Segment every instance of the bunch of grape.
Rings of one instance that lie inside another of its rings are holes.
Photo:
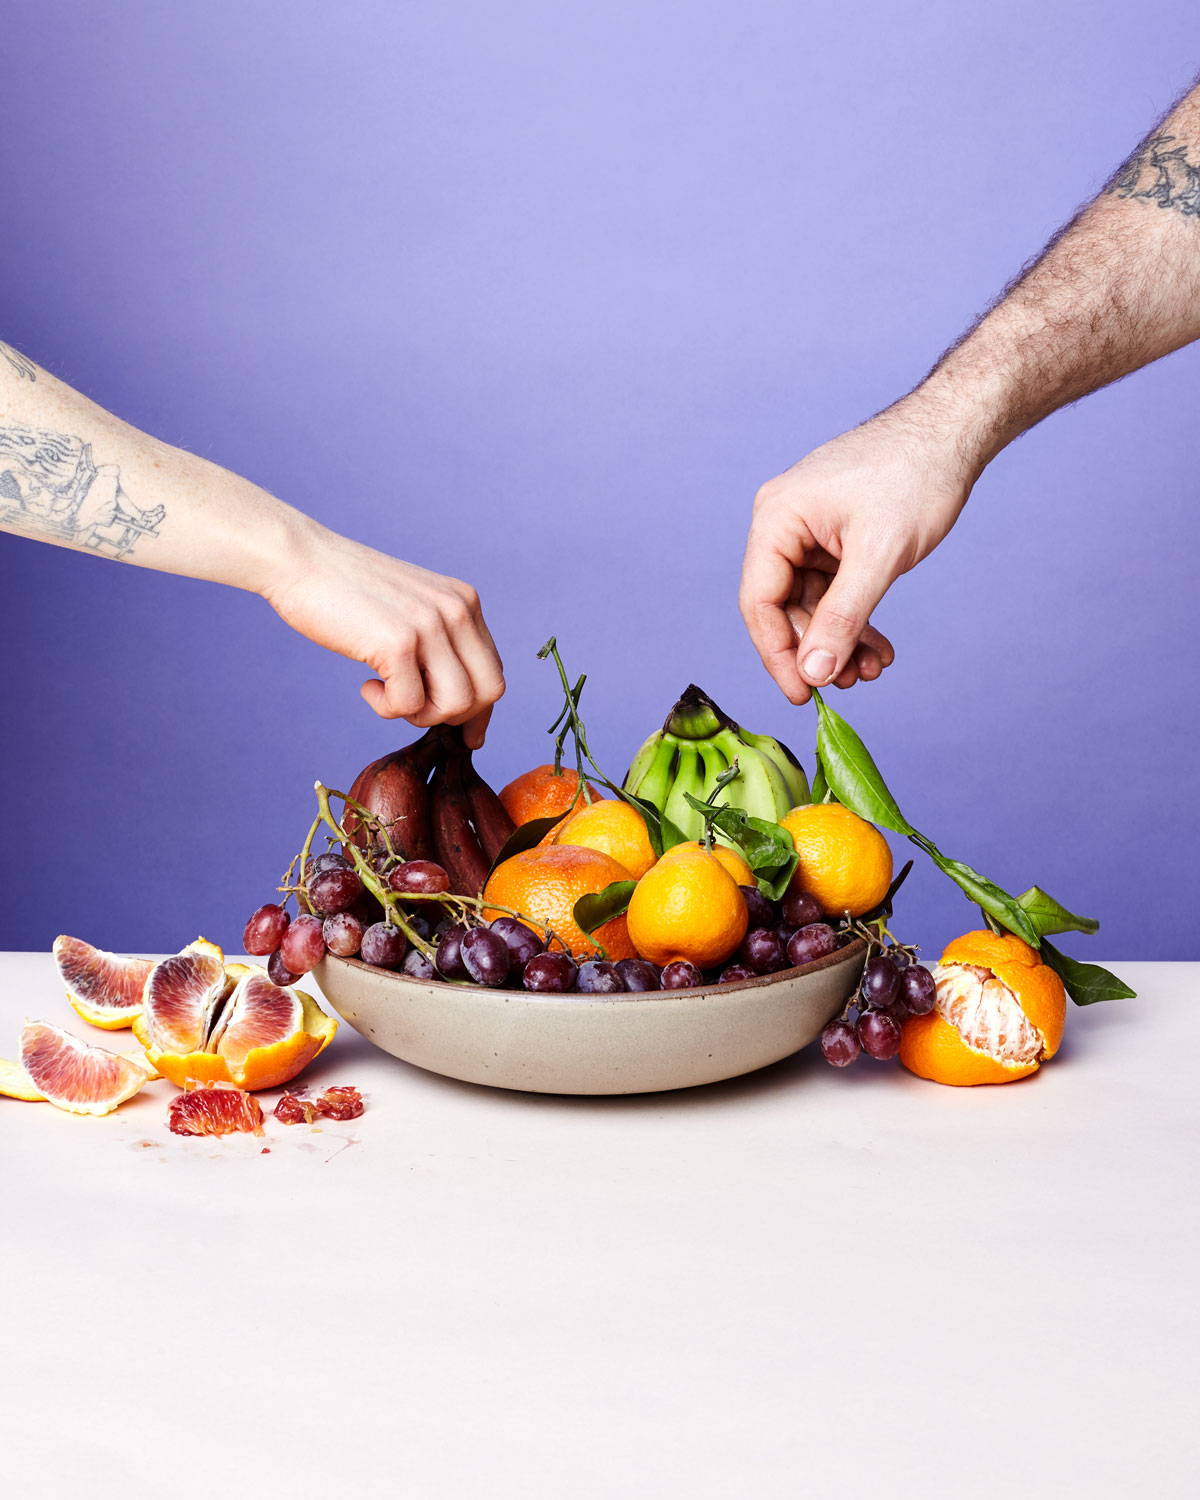
[[[884,940],[866,962],[859,987],[840,1017],[827,1025],[820,1038],[824,1058],[836,1068],[854,1063],[863,1052],[875,1060],[890,1060],[899,1052],[903,1022],[911,1016],[927,1014],[934,1007],[936,990],[934,976],[928,968],[916,962],[915,948]]]
[[[267,970],[275,984],[290,985],[320,962],[327,952],[404,973],[419,980],[441,979],[492,987],[522,988],[531,993],[633,994],[742,981],[811,962],[835,951],[849,936],[835,931],[809,895],[788,895],[781,904],[769,900],[753,887],[741,887],[750,925],[738,951],[722,968],[705,972],[686,960],[659,966],[639,958],[578,960],[554,948],[513,915],[468,922],[439,905],[436,898],[449,892],[450,878],[444,867],[431,861],[383,857],[375,868],[381,879],[401,898],[406,924],[436,950],[433,959],[409,943],[400,928],[391,923],[350,862],[334,851],[310,858],[303,872],[307,911],[291,920],[283,906],[269,903],[254,911],[244,929],[243,944],[246,953],[268,957]]]

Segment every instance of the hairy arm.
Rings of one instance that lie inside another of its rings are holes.
[[[464,723],[470,742],[481,744],[491,706],[504,689],[501,665],[472,587],[391,557],[335,534],[247,480],[132,428],[43,371],[6,344],[0,343],[0,530],[164,571],[220,582],[261,594],[285,621],[319,644],[370,666],[377,676],[363,685],[363,697],[383,717],[402,717],[419,726],[442,721]]]
[[[861,426],[822,446],[758,491],[740,590],[742,614],[763,662],[792,702],[806,702],[812,687],[874,678],[892,661],[892,647],[867,622],[893,580],[927,556],[953,526],[982,470],[1005,446],[1053,411],[1200,337],[1200,87],[1194,87],[1130,156],[1094,201],[1079,213],[913,392]]]

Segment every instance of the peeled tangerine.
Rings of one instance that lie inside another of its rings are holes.
[[[933,971],[937,989],[933,1011],[904,1022],[899,1056],[903,1064],[913,1072],[932,1081],[963,1086],[1014,1081],[1034,1072],[1058,1051],[1064,1029],[1066,997],[1062,981],[1031,947],[1014,935],[975,931],[951,941]]]
[[[325,1015],[307,993],[274,985],[264,970],[237,964],[225,965],[222,950],[201,937],[182,952],[155,964],[146,982],[142,1014],[133,1023],[134,1034],[159,1072],[182,1089],[197,1084],[230,1084],[249,1090],[273,1088],[292,1079],[328,1045],[337,1030],[337,1022]]]
[[[119,955],[101,950],[77,938],[61,935],[54,941],[53,954],[70,1003],[81,1017],[95,1026],[110,1030],[128,1027],[141,1011],[145,981],[154,966],[153,960]]]

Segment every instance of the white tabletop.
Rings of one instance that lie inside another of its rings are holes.
[[[501,1093],[437,1078],[385,1057],[344,1027],[311,1079],[360,1085],[369,1103],[360,1121],[214,1140],[170,1136],[163,1081],[103,1120],[0,1098],[3,1191],[0,1458],[4,1494],[58,1496],[449,1497],[925,1497],[1194,1495],[1197,1466],[1197,1006],[1200,964],[1121,964],[1140,999],[1071,1013],[1061,1058],[1031,1080],[1002,1088],[955,1091],[867,1062],[837,1073],[810,1052],[747,1079],[674,1095],[592,1100]],[[47,955],[0,955],[0,1055],[12,1055],[23,1017],[52,1019],[103,1042],[67,1009]]]

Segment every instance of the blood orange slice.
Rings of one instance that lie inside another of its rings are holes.
[[[176,1096],[169,1105],[168,1122],[171,1132],[183,1135],[223,1135],[243,1131],[262,1135],[263,1112],[256,1099],[238,1088],[217,1084],[187,1091]]]
[[[33,1085],[48,1102],[73,1114],[107,1115],[139,1091],[150,1079],[146,1068],[130,1059],[84,1042],[64,1030],[44,1022],[29,1022],[24,1027],[21,1039],[21,1064]]]
[[[204,1049],[230,986],[230,980],[225,971],[222,949],[200,937],[182,951],[153,965],[145,984],[143,1011],[134,1032],[145,1047],[166,1053],[182,1055]]]
[[[38,1089],[23,1067],[19,1063],[0,1058],[0,1095],[29,1102],[44,1101],[45,1097]]]
[[[276,986],[264,972],[251,970],[239,980],[212,1035],[211,1043],[233,1071],[242,1068],[251,1052],[283,1042],[303,1027],[303,1004],[296,990]]]
[[[61,934],[54,942],[53,954],[70,1003],[86,1021],[103,1029],[119,1029],[128,1026],[141,1011],[146,980],[154,966],[152,960],[122,956],[96,948],[80,939]]]

